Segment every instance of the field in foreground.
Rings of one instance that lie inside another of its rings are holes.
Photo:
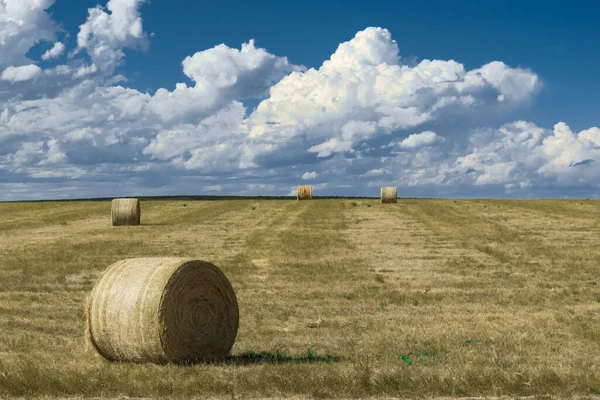
[[[559,397],[600,395],[600,202],[579,200],[399,200],[398,204],[379,205],[375,200],[271,200],[186,201],[142,201],[142,227],[111,227],[110,202],[0,203],[0,396],[169,397],[315,397],[521,396],[550,394]],[[85,345],[83,301],[104,269],[118,259],[147,256],[186,256],[212,261],[226,273],[236,292],[240,308],[240,327],[231,357],[218,364],[187,367],[108,363]]]

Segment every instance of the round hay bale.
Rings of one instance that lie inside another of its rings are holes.
[[[381,190],[381,203],[397,203],[397,188],[395,187],[382,187]]]
[[[140,225],[141,213],[139,199],[131,198],[122,198],[118,199],[113,199],[111,208],[112,226],[135,225]]]
[[[312,198],[312,186],[298,186],[297,196],[297,200],[311,200]]]
[[[184,364],[221,358],[229,355],[237,334],[239,323],[239,313],[237,299],[232,285],[220,269],[210,262],[179,258],[134,258],[119,261],[108,267],[94,287],[90,295],[87,323],[90,340],[96,350],[105,358],[112,361],[122,361]]]

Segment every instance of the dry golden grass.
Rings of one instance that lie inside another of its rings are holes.
[[[308,202],[243,200],[194,202],[145,201],[143,225],[113,229],[109,218],[110,202],[37,203],[0,203],[0,397],[15,396],[55,398],[69,396],[113,398],[120,396],[186,398],[314,398],[516,396],[590,397],[600,394],[600,201],[399,200],[397,204],[382,205],[372,201],[321,200]],[[190,366],[109,363],[85,349],[83,302],[100,274],[110,264],[124,258],[155,256],[191,257],[211,261],[223,271],[235,288],[240,310],[240,326],[231,357],[219,363]]]

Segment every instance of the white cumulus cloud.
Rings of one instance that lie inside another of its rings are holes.
[[[31,60],[25,57],[30,48],[40,41],[45,40],[49,41],[54,40],[57,26],[46,11],[54,2],[54,0],[0,0],[0,70],[9,66],[17,66],[31,64]]]
[[[41,68],[33,64],[21,66],[15,67],[11,66],[6,68],[2,73],[1,78],[3,80],[13,82],[19,82],[31,80],[37,78],[42,72]]]
[[[124,57],[123,48],[146,49],[149,44],[146,34],[143,29],[140,7],[146,0],[109,0],[106,6],[107,12],[100,5],[88,10],[89,15],[85,23],[81,24],[77,39],[78,50],[85,49],[95,65],[102,71],[110,73],[119,65]]]
[[[196,83],[196,87],[208,90],[212,90],[236,87],[238,98],[260,95],[290,72],[294,70],[302,70],[302,67],[292,66],[285,57],[278,57],[268,53],[264,48],[255,48],[255,42],[252,38],[248,43],[243,43],[240,50],[222,44],[210,49],[198,52],[185,58],[182,63],[184,73]]]
[[[373,169],[369,170],[365,173],[359,176],[364,177],[369,177],[380,176],[385,175],[390,173],[390,171],[383,168],[376,168],[378,169]]]
[[[41,56],[42,60],[47,60],[58,57],[59,56],[64,52],[65,48],[64,44],[61,42],[55,42],[52,48],[48,50]]]
[[[233,102],[227,107],[201,121],[197,124],[181,124],[159,132],[149,145],[144,148],[143,153],[157,159],[167,160],[175,158],[175,164],[187,169],[193,169],[198,168],[214,170],[230,170],[238,167],[239,161],[244,152],[244,147],[239,145],[248,137],[239,127],[245,115],[245,109],[240,102]]]
[[[559,185],[592,185],[597,183],[597,177],[600,172],[600,129],[593,127],[576,134],[563,122],[557,123],[552,130],[541,128],[530,122],[517,121],[503,125],[499,130],[488,129],[475,132],[470,136],[470,152],[456,159],[455,169],[470,176],[476,184],[507,184],[509,188],[522,187],[529,187],[533,184],[552,183]]]
[[[308,151],[317,153],[318,157],[326,157],[334,153],[351,152],[362,142],[400,130],[405,130],[442,117],[441,111],[456,108],[476,110],[478,106],[491,106],[503,104],[518,104],[536,91],[539,86],[539,80],[536,74],[528,70],[510,67],[501,62],[487,64],[478,69],[465,72],[464,65],[452,60],[424,60],[413,67],[399,64],[399,48],[386,29],[371,27],[357,33],[353,39],[339,45],[335,53],[318,69],[310,69],[305,72],[293,72],[271,87],[269,97],[261,102],[249,119],[251,136],[276,141],[284,137],[304,135],[311,144]],[[489,92],[495,92],[495,97],[489,99]]]
[[[425,60],[409,65],[401,64],[400,48],[388,30],[370,26],[340,45],[320,67],[308,69],[290,62],[285,56],[272,54],[250,40],[238,49],[222,45],[193,52],[180,63],[188,82],[173,82],[171,88],[160,88],[151,94],[128,87],[127,77],[113,74],[116,66],[123,62],[125,48],[146,49],[150,43],[142,25],[142,0],[109,0],[106,7],[91,8],[78,34],[78,50],[86,50],[93,62],[89,63],[75,52],[65,64],[43,70],[25,57],[30,48],[43,40],[55,44],[42,58],[56,58],[66,50],[55,36],[59,30],[46,11],[52,0],[0,0],[0,121],[0,193],[7,199],[75,194],[79,196],[118,195],[123,186],[144,194],[198,193],[203,190],[231,194],[285,194],[301,180],[323,180],[313,188],[335,194],[377,194],[377,186],[395,185],[411,189],[416,193],[455,193],[462,188],[480,191],[492,186],[511,193],[533,192],[541,187],[577,187],[584,191],[597,186],[600,172],[600,129],[594,127],[575,133],[563,122],[549,129],[522,120],[472,130],[449,128],[454,117],[485,119],[486,113],[521,106],[537,93],[541,84],[535,72],[496,61],[468,70],[456,60]],[[243,101],[256,98],[259,104],[253,111]]]
[[[430,131],[425,131],[423,132],[409,135],[409,136],[397,145],[401,148],[412,149],[433,144],[438,141],[444,139],[437,136],[436,132]]]
[[[318,175],[316,171],[311,171],[313,172],[306,172],[302,174],[302,179],[305,180],[315,179]]]
[[[178,83],[173,91],[162,88],[155,93],[149,107],[166,122],[176,121],[181,122],[195,122],[199,115],[203,117],[227,105],[232,101],[253,97],[259,97],[264,95],[272,84],[277,82],[292,71],[302,71],[304,67],[290,64],[286,57],[278,57],[269,53],[265,49],[255,47],[253,39],[247,43],[243,43],[240,50],[232,48],[222,44],[207,50],[197,52],[193,55],[185,58],[182,63],[183,71],[195,84],[191,87],[184,83]]]

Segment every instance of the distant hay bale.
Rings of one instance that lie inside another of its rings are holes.
[[[297,199],[298,200],[311,200],[312,198],[312,186],[298,186]]]
[[[140,225],[141,213],[139,199],[131,198],[122,198],[118,199],[113,199],[111,208],[112,226],[135,225]]]
[[[395,187],[382,187],[381,190],[381,203],[397,203],[397,188]]]
[[[239,323],[239,313],[237,299],[230,282],[220,269],[210,262],[179,258],[134,258],[119,261],[108,267],[94,287],[89,298],[86,334],[97,351],[105,358],[112,361],[152,362],[161,364],[171,362],[178,364],[221,358],[229,355],[237,334]]]

